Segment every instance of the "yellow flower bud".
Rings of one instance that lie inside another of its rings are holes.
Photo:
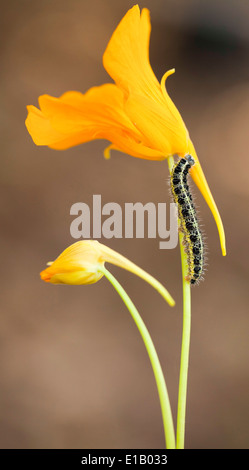
[[[65,250],[64,250],[54,262],[49,262],[47,268],[40,273],[42,280],[55,284],[65,284],[74,285],[91,284],[96,282],[104,276],[105,270],[104,263],[108,262],[127,270],[137,275],[153,286],[165,299],[172,307],[176,303],[160,282],[123,256],[111,249],[95,240],[82,240],[71,245]]]

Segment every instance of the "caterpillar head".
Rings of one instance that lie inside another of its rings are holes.
[[[188,154],[184,157],[188,162],[192,167],[195,163],[195,161],[193,157],[189,154]]]

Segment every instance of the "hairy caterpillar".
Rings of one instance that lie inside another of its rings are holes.
[[[188,274],[186,278],[191,284],[195,284],[202,276],[204,264],[204,244],[202,234],[199,225],[194,204],[192,198],[192,196],[187,183],[187,176],[190,169],[195,163],[194,158],[190,155],[185,155],[185,157],[180,159],[174,166],[171,175],[171,187],[174,200],[178,207],[178,213],[181,224],[180,229],[184,235],[184,239],[185,251],[187,252],[188,264]]]

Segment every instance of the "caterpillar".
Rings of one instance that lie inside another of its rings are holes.
[[[190,155],[186,155],[175,164],[171,173],[171,188],[174,200],[178,207],[178,214],[180,221],[180,229],[184,234],[183,241],[188,261],[188,273],[185,279],[192,284],[196,284],[202,276],[204,264],[204,243],[191,193],[187,181],[187,176],[191,167],[195,164],[194,158]]]

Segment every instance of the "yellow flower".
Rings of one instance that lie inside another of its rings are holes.
[[[26,120],[27,129],[37,145],[46,145],[54,149],[65,149],[95,139],[106,139],[111,143],[105,151],[105,155],[108,159],[110,149],[115,149],[135,157],[153,160],[163,160],[172,155],[176,154],[181,157],[187,154],[191,154],[197,163],[191,168],[191,176],[201,191],[214,216],[220,236],[222,251],[225,256],[225,237],[222,222],[218,211],[202,170],[192,142],[187,129],[179,112],[166,91],[165,82],[168,76],[174,73],[174,69],[166,72],[159,83],[151,67],[149,60],[150,21],[149,12],[145,7],[140,14],[139,6],[135,5],[126,14],[114,32],[103,56],[103,65],[115,83],[92,88],[84,94],[73,91],[67,92],[57,99],[46,94],[39,97],[39,109],[33,106],[28,106],[28,116]]]
[[[104,265],[106,261],[129,271],[140,277],[153,286],[165,299],[173,307],[175,302],[163,285],[153,277],[123,256],[111,249],[95,240],[82,240],[71,245],[61,253],[57,259],[53,262],[48,263],[49,267],[44,270],[40,273],[41,279],[52,284],[63,284],[76,285],[91,284],[96,282],[104,276],[105,270]]]

